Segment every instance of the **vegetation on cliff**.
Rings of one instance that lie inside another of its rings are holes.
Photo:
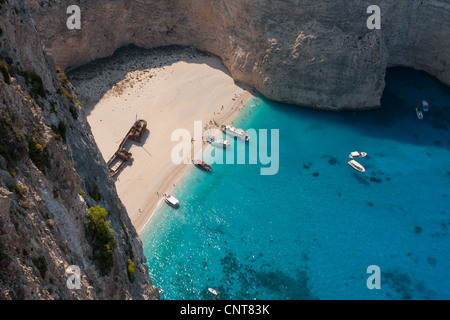
[[[56,69],[56,73],[61,85],[60,90],[59,88],[60,91],[69,103],[73,103],[75,101],[74,100],[73,96],[69,93],[68,88],[69,82],[66,75],[65,74],[57,64]]]
[[[7,163],[6,163],[8,167],[13,167],[18,160],[26,153],[25,138],[23,134],[20,131],[14,124],[9,113],[5,109],[0,115],[0,155],[4,157]]]
[[[117,241],[114,236],[114,231],[110,226],[111,221],[106,220],[107,213],[105,209],[99,206],[89,208],[87,215],[89,232],[92,238],[93,254],[98,268],[102,275],[107,275],[110,271],[114,263],[113,251],[117,248]]]
[[[6,84],[10,84],[10,79],[9,72],[7,68],[4,63],[0,61],[0,72],[2,73],[3,77],[4,80]]]
[[[107,169],[101,161],[101,155],[93,139],[84,113],[80,111],[81,103],[77,101],[74,89],[62,71],[55,67],[51,57],[46,54],[26,6],[22,0],[0,0],[1,19],[0,42],[0,212],[0,299],[145,299],[159,297],[158,293],[149,280],[139,239],[127,216],[108,218],[108,213],[114,214],[114,204],[119,202],[113,181],[109,179]],[[67,286],[68,266],[77,266],[81,273],[79,289],[73,290]],[[88,196],[88,191],[93,192],[94,198]]]
[[[39,125],[35,124],[32,138],[28,139],[28,153],[30,158],[37,167],[42,171],[46,168],[50,168],[50,163],[49,154],[45,140],[40,133],[41,129]]]

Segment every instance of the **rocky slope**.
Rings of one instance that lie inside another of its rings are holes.
[[[268,98],[280,101],[332,110],[355,109],[365,109],[378,106],[384,87],[385,68],[400,65],[424,70],[450,84],[450,19],[450,3],[446,0],[381,0],[377,2],[381,9],[381,30],[369,30],[366,25],[368,5],[374,4],[370,1],[300,0],[268,1],[240,0],[185,0],[181,1],[161,0],[111,0],[79,1],[75,3],[81,7],[82,23],[81,30],[69,30],[66,26],[66,8],[74,2],[67,0],[25,0],[48,50],[63,68],[76,66],[98,58],[110,55],[122,45],[133,44],[147,48],[173,44],[193,46],[219,56],[230,71],[235,80],[254,87]]]
[[[141,243],[120,200],[92,135],[83,110],[78,103],[73,89],[52,59],[44,50],[33,22],[22,0],[0,0],[0,299],[154,299],[159,297],[158,291],[149,280]],[[69,289],[66,283],[70,275],[65,272],[70,265],[79,266],[81,273],[81,285],[79,289]],[[88,209],[96,206],[103,208],[107,211],[106,219],[100,217],[96,224],[89,224]],[[109,248],[100,246],[104,237],[101,232],[100,225],[107,231]]]

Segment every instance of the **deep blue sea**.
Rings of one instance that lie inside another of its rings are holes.
[[[256,96],[246,104],[234,125],[246,129],[279,129],[279,172],[275,175],[260,175],[261,164],[215,164],[210,174],[193,167],[172,193],[182,202],[178,211],[164,205],[157,210],[141,235],[150,276],[155,286],[163,290],[162,299],[404,299],[450,299],[450,89],[425,73],[403,68],[388,69],[381,108],[373,111],[332,113],[272,102]],[[357,172],[347,164],[349,152],[357,150],[368,152],[368,157],[357,160],[367,168],[365,173]],[[367,288],[367,268],[372,265],[379,266],[381,289]],[[431,107],[422,120],[417,119],[414,108],[421,105],[422,99],[428,100]],[[216,297],[207,290],[210,286],[221,293]],[[242,141],[234,141],[240,148]],[[251,144],[259,137],[252,137]]]

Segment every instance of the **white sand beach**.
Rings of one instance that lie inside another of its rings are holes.
[[[192,165],[183,164],[175,165],[171,159],[172,148],[178,143],[171,141],[172,131],[181,128],[187,129],[193,135],[195,121],[203,121],[203,126],[216,127],[209,121],[214,121],[219,125],[231,122],[245,103],[252,95],[246,88],[235,83],[219,59],[215,57],[199,53],[187,48],[163,53],[159,52],[142,55],[132,55],[129,59],[107,62],[108,72],[102,72],[81,81],[73,81],[82,100],[88,109],[87,119],[106,163],[114,153],[130,128],[137,119],[145,119],[148,124],[148,131],[141,143],[132,143],[129,149],[133,158],[132,164],[126,166],[116,178],[116,185],[119,196],[124,204],[137,231],[141,232],[162,198],[162,193],[169,192]]]

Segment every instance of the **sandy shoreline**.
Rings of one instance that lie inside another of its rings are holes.
[[[169,160],[168,171],[167,173],[161,175],[161,184],[154,185],[154,188],[160,190],[153,194],[149,194],[148,198],[144,205],[144,211],[132,221],[139,234],[148,222],[159,204],[162,203],[161,196],[164,192],[171,192],[173,188],[177,185],[179,181],[192,166],[183,164],[175,166]],[[218,129],[223,124],[231,123],[236,117],[239,111],[242,107],[252,96],[248,91],[240,91],[240,97],[236,98],[236,100],[229,104],[224,101],[224,110],[221,114],[217,114],[210,119],[216,121]],[[216,126],[209,125],[210,128],[216,128]],[[205,121],[202,123],[210,123]],[[228,95],[228,101],[230,98]]]
[[[175,165],[171,159],[172,148],[179,142],[170,141],[173,131],[177,129],[186,129],[193,135],[195,121],[202,121],[203,126],[214,128],[218,125],[231,123],[247,100],[252,97],[250,89],[235,83],[219,59],[188,48],[178,48],[170,50],[126,52],[110,59],[100,68],[87,67],[71,73],[71,80],[80,95],[80,99],[87,109],[87,118],[97,143],[105,161],[109,160],[136,119],[145,119],[148,124],[148,131],[141,143],[131,143],[129,149],[133,156],[133,163],[125,167],[116,179],[117,191],[129,214],[130,218],[138,233],[142,231],[160,202],[163,193],[170,192],[192,165],[188,164]]]

